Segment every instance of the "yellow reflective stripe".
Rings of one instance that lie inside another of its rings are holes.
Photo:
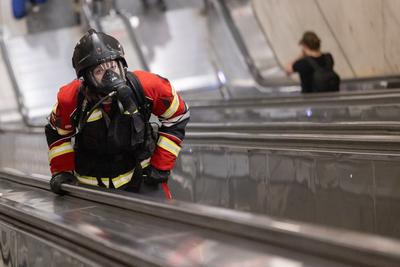
[[[131,113],[130,113],[127,111],[126,110],[123,114],[127,115],[131,115]],[[134,114],[138,112],[137,108],[132,114],[133,114]]]
[[[69,153],[74,152],[73,146],[72,146],[71,142],[65,142],[58,146],[56,146],[50,149],[48,155],[49,162],[54,158],[61,155]]]
[[[160,136],[157,143],[158,146],[166,150],[171,153],[177,157],[181,149],[181,147],[177,145],[177,144],[166,137],[164,136]]]
[[[101,110],[97,109],[96,108],[92,114],[91,114],[87,120],[87,122],[91,122],[96,121],[102,118],[102,114]]]
[[[143,160],[141,163],[141,167],[144,168],[145,168],[150,165],[150,159],[152,158],[150,158]]]
[[[107,188],[109,188],[109,178],[101,178],[102,182],[106,187]]]
[[[171,116],[175,114],[179,107],[179,98],[177,94],[176,93],[174,88],[172,88],[172,91],[174,98],[170,106],[161,116],[162,117],[166,119],[170,118]]]
[[[134,170],[132,170],[128,172],[111,179],[113,184],[115,188],[118,188],[124,185],[130,181],[131,181]],[[75,174],[79,181],[82,183],[90,185],[94,185],[98,186],[98,182],[96,177],[86,176],[82,176],[75,172]],[[101,180],[106,187],[109,188],[109,178],[101,178]]]
[[[56,127],[57,132],[58,134],[63,136],[66,135],[67,135],[73,132],[75,130],[66,130]]]
[[[84,183],[82,184],[93,185],[98,186],[98,182],[96,178],[94,177],[86,176],[82,176],[76,173],[75,174],[79,182]]]
[[[112,179],[113,184],[115,188],[118,188],[124,185],[130,181],[131,181],[134,170],[131,171],[127,173],[123,174],[122,174],[117,177]]]

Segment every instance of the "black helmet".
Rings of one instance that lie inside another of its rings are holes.
[[[85,70],[110,60],[117,60],[122,62],[124,68],[128,67],[126,61],[124,58],[124,52],[123,48],[119,42],[113,37],[102,32],[98,32],[94,29],[90,29],[79,41],[76,45],[74,51],[72,59],[72,63],[75,70],[78,78],[84,76]]]

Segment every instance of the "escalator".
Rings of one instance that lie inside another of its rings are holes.
[[[260,124],[273,122],[277,123],[282,122],[326,123],[349,122],[369,122],[380,122],[385,121],[394,122],[398,121],[400,117],[399,102],[399,89],[389,89],[391,90],[357,92],[349,93],[344,92],[336,93],[329,93],[301,96],[261,98],[255,99],[243,99],[229,100],[189,101],[188,103],[191,109],[191,123],[225,123],[234,124],[251,122]]]
[[[254,13],[252,1],[248,0],[243,1],[231,0],[226,1],[218,0],[213,0],[208,11],[208,18],[211,46],[221,70],[224,74],[225,85],[227,88],[227,96],[232,99],[238,98],[261,97],[279,95],[300,95],[300,88],[297,82],[289,80],[283,76],[282,66],[277,61],[273,50],[266,39]],[[395,88],[399,86],[399,77],[375,77],[377,78],[355,79],[348,79],[342,81],[341,91],[368,90]]]
[[[2,169],[0,177],[0,213],[2,236],[2,259],[4,263],[25,264],[29,266],[37,264],[47,265],[56,263],[71,266],[280,266],[398,266],[400,259],[398,241],[349,231],[337,230],[289,221],[285,221],[239,212],[175,201],[171,202],[156,201],[128,194],[107,192],[64,184],[62,189],[69,193],[61,198],[46,190],[49,183],[44,179]]]
[[[20,91],[20,111],[27,119],[21,125],[2,125],[0,132],[0,194],[0,228],[6,237],[2,239],[3,261],[30,265],[57,262],[73,266],[335,266],[399,266],[400,257],[398,241],[350,231],[343,228],[398,238],[397,215],[399,210],[397,184],[400,141],[397,135],[400,128],[395,118],[398,114],[396,101],[399,96],[397,91],[339,94],[305,97],[281,97],[253,102],[249,99],[228,102],[192,103],[193,124],[189,128],[185,144],[171,179],[171,187],[177,201],[162,202],[122,193],[115,194],[81,186],[63,185],[67,195],[60,198],[48,191],[49,174],[46,142],[42,128],[32,128],[27,126],[43,126],[45,111],[55,101],[45,96],[38,105],[33,102],[35,93],[20,85],[21,73],[14,76]],[[126,19],[117,13],[95,20],[98,27],[120,36],[128,48],[135,52],[133,41],[141,31],[129,32]],[[191,17],[193,11],[183,10],[163,18],[173,23],[175,16]],[[273,114],[282,114],[282,110],[289,110],[288,116],[260,124],[267,117],[274,118]],[[145,64],[139,53],[129,60],[143,69]],[[24,37],[14,40],[16,44],[34,42],[36,37]],[[285,220],[290,219],[337,227],[341,230]],[[11,70],[17,71],[24,64],[11,58]],[[75,39],[81,29],[65,29]],[[8,39],[2,51],[13,53]],[[215,74],[211,71],[205,74],[208,85]],[[306,115],[310,107],[315,118],[312,122]],[[55,32],[49,32],[47,38],[57,40]],[[264,214],[286,219],[275,219],[252,213]],[[210,205],[206,206],[181,202],[181,200]],[[318,109],[329,113],[317,117]],[[320,118],[330,118],[329,123],[323,124]],[[298,124],[294,123],[294,118],[302,118]],[[169,73],[177,81],[182,78]],[[167,60],[159,58],[160,66]],[[377,126],[373,123],[379,120],[383,123]],[[350,109],[346,112],[340,112],[345,107]],[[56,92],[46,89],[49,95]],[[369,112],[359,112],[361,107]],[[222,209],[209,206],[231,208]]]

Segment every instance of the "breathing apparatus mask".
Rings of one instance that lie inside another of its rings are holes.
[[[121,62],[113,60],[111,61],[105,62],[87,70],[84,75],[84,79],[88,87],[89,93],[94,94],[100,96],[105,96],[125,85],[126,87],[125,73]]]

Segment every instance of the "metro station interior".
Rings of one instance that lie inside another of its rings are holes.
[[[396,0],[278,0],[46,0],[0,0],[0,237],[1,266],[150,266],[331,267],[343,266],[400,267],[400,1]],[[128,69],[151,72],[168,81],[187,106],[190,118],[179,154],[167,180],[172,200],[112,188],[65,182],[61,185],[62,195],[51,192],[50,181],[56,174],[49,169],[49,148],[44,127],[50,121],[60,88],[77,78],[71,59],[76,45],[90,28],[111,35],[121,43]],[[287,65],[300,54],[299,41],[305,31],[316,32],[321,40],[321,51],[331,53],[334,59],[334,70],[340,77],[340,91],[304,93],[301,75],[288,75]]]

